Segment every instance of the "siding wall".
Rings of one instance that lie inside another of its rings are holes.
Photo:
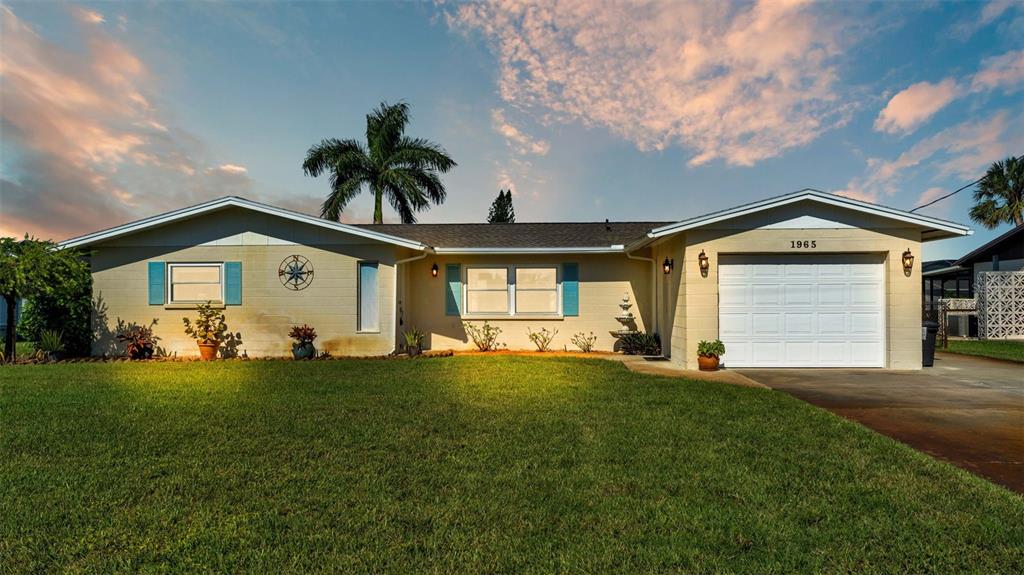
[[[166,305],[149,305],[147,295],[147,262],[207,262],[238,261],[242,263],[242,305],[224,307],[229,330],[242,333],[239,349],[251,356],[290,356],[291,342],[286,335],[291,325],[307,323],[318,330],[317,349],[337,355],[377,355],[390,353],[394,348],[394,262],[400,250],[393,246],[274,217],[235,210],[225,211],[127,237],[96,247],[92,255],[93,295],[100,304],[93,318],[96,337],[93,354],[117,354],[122,350],[113,337],[118,319],[147,325],[155,320],[154,332],[163,339],[159,344],[170,353],[186,356],[198,356],[197,344],[183,333],[182,317],[194,317],[194,309],[181,309]],[[357,333],[357,263],[362,260],[379,261],[380,333]],[[309,258],[315,273],[312,283],[302,292],[284,288],[277,275],[280,263],[293,253]]]
[[[489,324],[499,326],[503,331],[498,341],[515,350],[531,350],[536,348],[528,338],[527,329],[557,329],[558,333],[552,344],[552,349],[576,349],[569,340],[577,332],[593,333],[598,337],[597,350],[612,351],[616,339],[609,333],[622,327],[614,317],[620,313],[619,304],[624,294],[629,294],[638,330],[646,330],[652,321],[652,311],[650,282],[651,262],[630,260],[620,254],[607,255],[513,256],[432,256],[402,266],[405,285],[402,290],[403,328],[414,326],[426,332],[425,346],[434,349],[474,349],[462,325],[463,318],[445,315],[445,265],[451,263],[466,265],[552,264],[575,263],[579,264],[579,316],[556,319],[488,319]],[[436,263],[440,269],[438,278],[430,277],[430,267]],[[480,323],[484,320],[465,318],[469,322]]]

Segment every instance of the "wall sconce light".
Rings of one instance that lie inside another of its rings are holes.
[[[902,263],[905,274],[910,277],[913,266],[914,261],[914,257],[909,247],[902,255]]]
[[[431,272],[430,272],[432,277],[435,278],[438,276],[439,271],[438,264],[434,263],[431,268]]]
[[[666,257],[663,263],[663,273],[667,275],[671,273],[674,268],[674,259],[670,259]]]
[[[698,261],[700,272],[703,277],[707,277],[710,265],[708,257],[702,249],[698,257]]]

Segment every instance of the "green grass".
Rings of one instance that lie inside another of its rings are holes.
[[[35,342],[21,341],[16,341],[15,346],[15,350],[16,356],[20,358],[30,356],[35,350]],[[0,351],[6,348],[4,340],[0,340]]]
[[[581,572],[1020,572],[1024,567],[1024,498],[779,392],[633,374],[617,363],[598,360],[504,356],[391,361],[253,362],[41,365],[0,368],[0,563],[7,571],[136,572]]]
[[[954,340],[950,339],[948,348],[938,350],[954,353],[978,356],[1024,363],[1024,341],[990,340]]]

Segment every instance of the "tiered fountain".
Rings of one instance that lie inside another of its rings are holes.
[[[635,321],[635,317],[629,309],[633,306],[630,302],[629,294],[625,293],[619,305],[622,311],[614,318],[622,324],[621,329],[610,331],[611,335],[617,339],[627,335],[637,333]]]

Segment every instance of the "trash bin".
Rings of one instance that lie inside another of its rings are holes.
[[[939,324],[932,321],[924,321],[922,326],[923,364],[924,367],[932,367],[934,362],[935,349],[936,345],[936,340]]]

